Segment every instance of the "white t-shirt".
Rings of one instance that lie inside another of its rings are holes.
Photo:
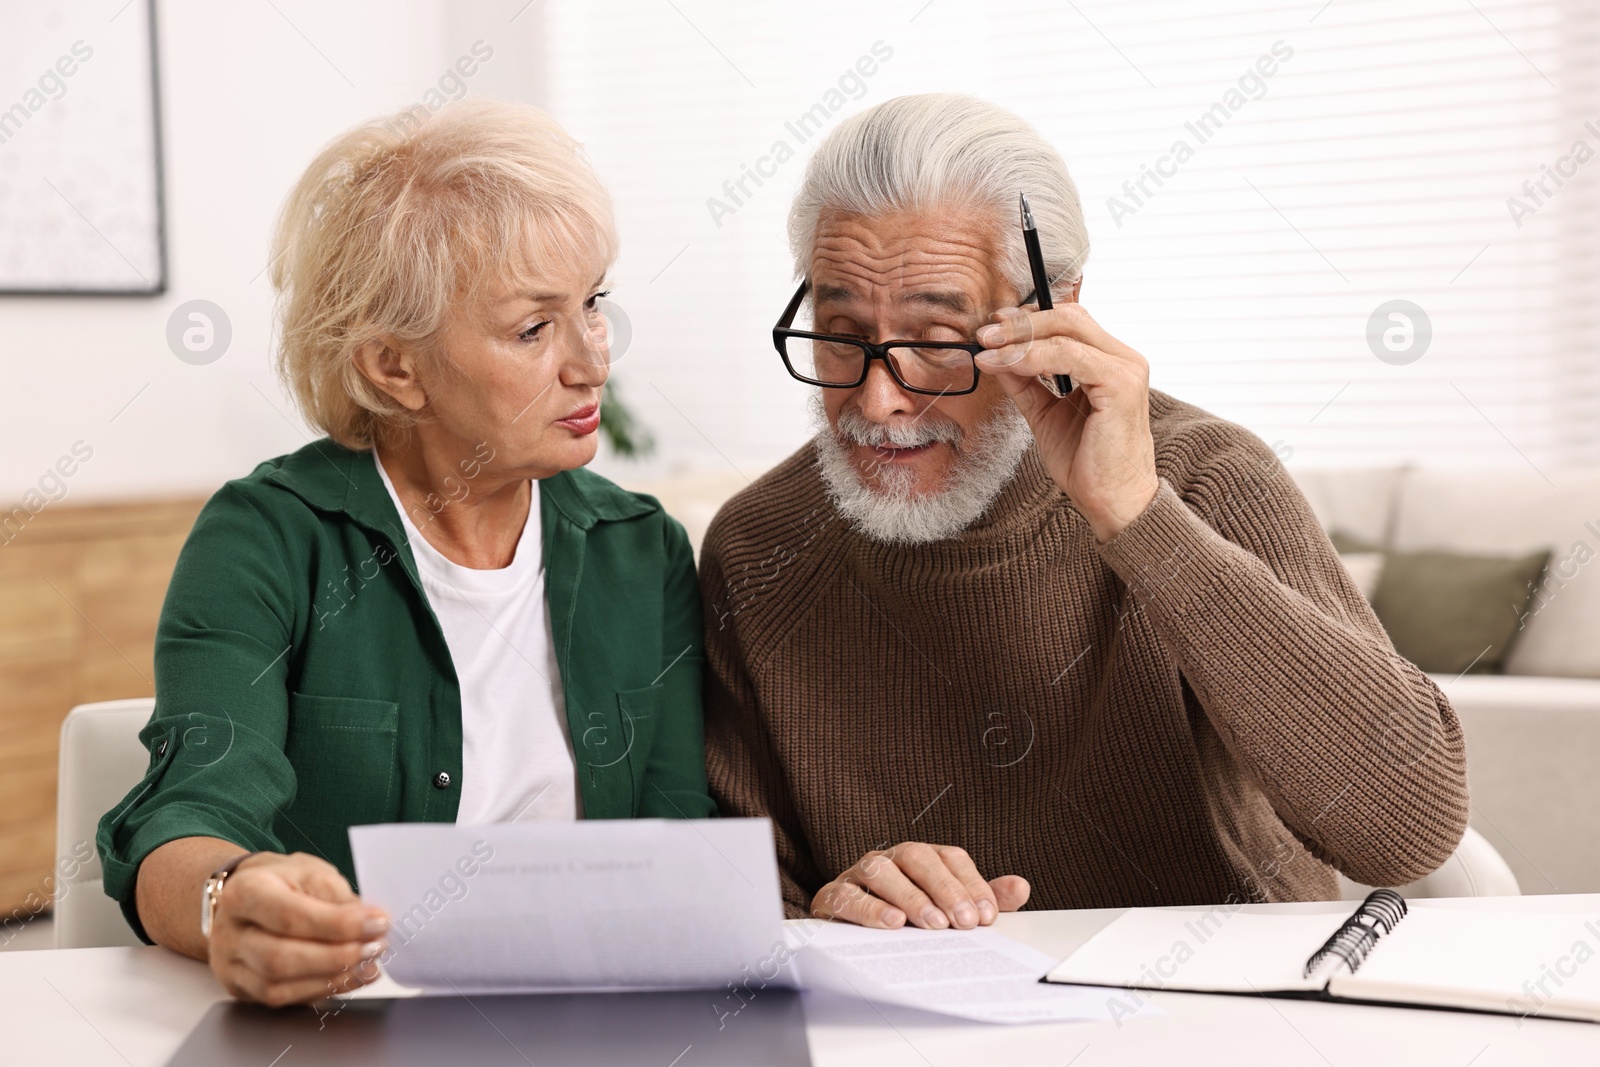
[[[531,508],[509,567],[490,570],[468,568],[450,561],[428,542],[408,515],[374,450],[380,476],[403,521],[425,593],[443,630],[460,684],[463,754],[457,823],[572,820],[581,817],[581,801],[545,592],[538,481],[531,482]]]

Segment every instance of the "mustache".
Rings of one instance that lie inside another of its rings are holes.
[[[898,424],[885,424],[869,420],[857,410],[847,409],[840,412],[835,425],[836,436],[843,442],[866,446],[908,448],[942,442],[958,450],[963,436],[961,428],[954,420],[935,412],[927,411],[913,420]]]

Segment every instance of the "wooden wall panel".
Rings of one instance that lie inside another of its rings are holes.
[[[152,695],[154,633],[160,607],[178,553],[203,499],[81,506],[49,505],[20,528],[0,532],[0,725],[0,920],[33,913],[52,885],[58,747],[60,723],[72,706],[93,701]]]

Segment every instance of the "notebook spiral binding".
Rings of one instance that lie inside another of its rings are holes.
[[[1407,903],[1400,894],[1390,889],[1377,889],[1370,893],[1360,905],[1307,961],[1304,973],[1309,977],[1326,958],[1333,957],[1342,960],[1351,972],[1356,971],[1382,935],[1392,932],[1407,912]]]

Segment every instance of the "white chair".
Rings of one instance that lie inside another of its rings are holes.
[[[94,849],[96,829],[101,816],[122,800],[128,791],[144,777],[150,756],[136,736],[150,718],[155,702],[152,697],[83,704],[72,709],[63,723],[60,744],[56,847],[57,859],[53,917],[54,938],[57,949],[140,945],[116,902],[103,893],[101,861]],[[77,867],[70,880],[60,875]],[[92,858],[82,863],[84,852],[93,852]]]
[[[1440,868],[1419,880],[1399,888],[1399,892],[1406,898],[1424,898],[1522,895],[1519,883],[1506,861],[1487,839],[1476,830],[1469,827],[1455,851]],[[1342,899],[1361,900],[1372,888],[1352,881],[1341,874],[1339,878]]]

